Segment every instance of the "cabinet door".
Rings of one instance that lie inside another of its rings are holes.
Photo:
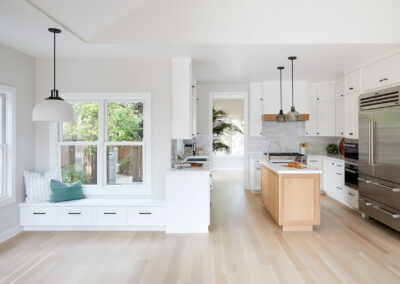
[[[263,112],[267,114],[276,114],[279,112],[280,106],[280,88],[279,83],[275,82],[264,82],[266,83],[262,83],[262,90],[261,90],[263,102]],[[284,108],[284,112],[288,112],[285,110]]]
[[[343,99],[344,99],[344,82],[339,82],[335,84],[335,98],[336,100]]]
[[[263,100],[263,95],[262,88],[261,84],[255,83],[254,84],[250,84],[249,105],[249,136],[261,136],[262,134],[262,124],[263,104],[262,106]]]
[[[389,57],[378,62],[370,65],[365,68],[365,78],[366,90],[370,90],[384,87],[390,85],[395,84],[400,82],[400,54],[396,54],[396,55]]]
[[[344,98],[340,99],[335,101],[335,134],[337,137],[341,137],[344,136],[345,130],[345,117],[344,119],[345,111],[345,107]]]
[[[333,84],[327,84],[319,86],[318,85],[316,92],[316,100],[319,101],[329,101],[334,100],[335,96],[335,85]]]
[[[350,93],[349,95],[346,95],[344,101],[344,107],[345,127],[345,138],[354,138],[354,127],[353,108],[353,97]]]
[[[317,117],[316,102],[314,101],[310,101],[309,104],[309,120],[305,122],[305,135],[308,136],[315,136],[317,131],[316,132],[317,124]]]
[[[334,169],[332,165],[330,160],[326,159],[323,159],[323,173],[324,171],[323,178],[323,188],[327,195],[332,197],[334,195],[335,191],[334,183],[333,179],[335,170]]]
[[[335,101],[318,101],[317,104],[317,136],[335,136]]]
[[[361,70],[359,69],[355,70],[355,71],[345,74],[345,94],[355,92],[360,90],[360,82],[361,82],[360,78],[361,74]]]
[[[356,92],[351,95],[352,105],[351,103],[352,111],[352,117],[353,123],[352,121],[353,128],[353,132],[352,130],[353,135],[351,135],[353,139],[358,139],[358,122],[359,104],[359,92]]]

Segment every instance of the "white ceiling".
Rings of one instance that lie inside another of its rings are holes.
[[[251,81],[278,80],[277,66],[282,64],[289,68],[287,57],[294,54],[300,58],[295,62],[295,79],[315,82],[336,79],[344,70],[397,47],[400,40],[382,44],[379,35],[373,34],[372,29],[370,35],[375,36],[376,40],[372,40],[367,44],[352,43],[340,44],[340,35],[335,44],[318,44],[312,41],[305,43],[287,44],[291,37],[281,35],[282,41],[276,40],[276,31],[272,36],[277,43],[268,42],[261,44],[256,44],[250,40],[244,42],[240,32],[235,43],[229,42],[234,39],[235,31],[246,31],[253,36],[260,33],[262,29],[254,30],[243,24],[243,19],[229,27],[225,26],[235,20],[236,14],[230,16],[223,13],[217,31],[224,31],[229,34],[228,38],[212,40],[218,32],[206,38],[207,28],[203,29],[185,17],[187,24],[182,22],[179,26],[190,26],[190,31],[195,37],[188,36],[187,42],[181,42],[182,37],[189,35],[182,28],[176,27],[182,14],[188,14],[203,22],[209,20],[215,24],[215,12],[233,8],[233,13],[240,7],[241,0],[231,1],[231,5],[223,6],[224,0],[214,1],[209,17],[197,18],[210,10],[210,0],[197,1],[187,0],[186,5],[177,0],[169,0],[167,5],[155,0],[116,0],[112,1],[102,0],[30,0],[35,6],[24,0],[0,0],[0,42],[38,58],[52,57],[52,37],[47,30],[48,27],[60,27],[63,31],[58,37],[57,56],[67,58],[75,57],[84,58],[125,58],[148,57],[154,58],[185,57],[193,57],[195,79],[203,82],[226,83],[242,83]],[[288,31],[289,22],[275,24],[275,29],[283,25],[283,29],[277,31]],[[389,10],[388,21],[380,17],[381,25],[385,26],[393,20]],[[336,23],[341,22],[343,15],[336,14]],[[320,40],[330,35],[330,42],[336,38],[327,32]],[[197,12],[192,14],[189,10],[194,4]],[[254,0],[247,0],[250,8],[254,6]],[[337,33],[343,32],[343,27],[338,25]],[[175,11],[176,19],[171,18],[171,11]],[[354,2],[360,1],[354,0],[346,6],[351,8]],[[165,29],[158,29],[164,20]],[[391,39],[395,39],[400,33],[396,32]],[[283,75],[288,79],[289,71]],[[359,27],[360,23],[355,23],[355,28]],[[311,34],[316,31],[310,27]],[[376,17],[369,20],[372,24]],[[314,0],[302,0],[307,3]],[[306,18],[308,14],[303,14],[302,18]],[[380,3],[392,0],[381,0]],[[169,15],[166,19],[162,14]],[[331,1],[337,3],[343,0]],[[269,35],[266,28],[265,35]],[[285,3],[290,0],[281,0]],[[299,33],[298,28],[293,29]],[[135,33],[140,30],[140,34]]]

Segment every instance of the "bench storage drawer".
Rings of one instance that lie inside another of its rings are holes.
[[[127,210],[129,210],[129,225],[136,226],[160,226],[164,225],[164,211],[162,207],[131,207]]]
[[[96,208],[95,209],[95,225],[98,226],[123,226],[127,225],[128,216],[127,209],[126,207],[98,207]]]
[[[21,225],[29,225],[27,226],[33,225],[40,226],[57,225],[57,208],[49,207],[25,207],[21,208]]]
[[[58,208],[58,211],[60,223],[59,225],[64,226],[72,226],[89,225],[93,223],[93,208],[89,207],[61,207],[63,208]]]

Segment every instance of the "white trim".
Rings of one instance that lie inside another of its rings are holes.
[[[23,226],[24,231],[165,231],[165,226]]]
[[[208,133],[209,137],[209,158],[212,163],[213,157],[212,144],[213,132],[212,134],[213,122],[212,115],[213,99],[216,97],[220,98],[225,97],[227,98],[232,97],[242,97],[244,100],[244,151],[243,156],[244,162],[243,160],[244,170],[243,168],[244,174],[244,188],[246,188],[248,184],[248,125],[248,92],[244,91],[226,91],[222,92],[209,92],[209,110],[208,108],[209,115],[209,129]]]
[[[97,151],[98,157],[97,159],[98,165],[97,181],[98,185],[92,185],[84,186],[84,193],[88,196],[92,197],[97,196],[108,196],[106,197],[133,195],[147,195],[151,194],[151,93],[149,92],[67,92],[59,94],[66,100],[85,101],[99,101],[98,141],[88,142],[58,142],[58,127],[50,126],[50,145],[56,144],[58,147],[50,147],[50,160],[53,161],[49,164],[54,166],[54,161],[57,161],[57,166],[60,165],[59,156],[59,145],[97,145]],[[143,116],[144,114],[144,122],[143,141],[137,142],[108,142],[106,138],[106,102],[119,101],[142,102],[144,105]],[[141,145],[143,148],[142,158],[143,156],[143,183],[139,185],[132,184],[126,185],[107,185],[106,182],[105,149],[106,145]]]
[[[11,228],[1,233],[0,234],[0,243],[4,242],[19,234],[24,230],[23,226],[19,225],[16,226]]]
[[[0,196],[0,207],[6,206],[16,202],[16,191],[15,187],[16,167],[16,88],[14,87],[4,85],[0,85],[0,93],[4,93],[6,97],[6,143],[7,147],[5,153],[5,175],[4,173],[5,184],[4,182],[5,190],[4,195]]]

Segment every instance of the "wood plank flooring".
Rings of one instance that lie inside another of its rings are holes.
[[[357,212],[351,210],[326,197],[321,198],[321,225],[312,232],[281,232],[265,210],[258,196],[244,191],[241,184],[241,175],[237,173],[224,174],[215,172],[215,189],[212,193],[212,232],[208,235],[197,234],[193,235],[175,234],[170,235],[162,232],[26,232],[0,245],[0,283],[208,283],[387,283],[400,283],[400,234],[376,222],[362,219]]]

